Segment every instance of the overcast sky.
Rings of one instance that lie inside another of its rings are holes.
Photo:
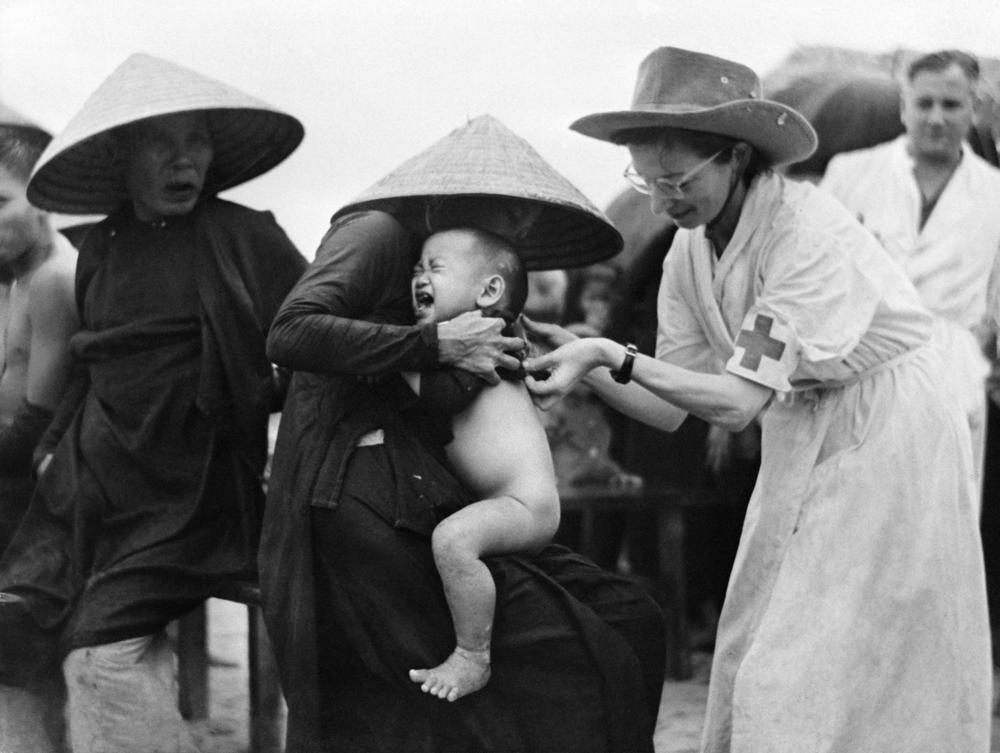
[[[621,189],[625,155],[621,149],[569,132],[567,125],[582,114],[628,106],[638,62],[653,48],[664,45],[686,47],[735,59],[766,75],[798,45],[830,44],[881,53],[901,46],[925,51],[954,45],[984,56],[1000,57],[1000,2],[996,0],[782,0],[778,2],[729,0],[139,0],[0,0],[0,99],[52,131],[61,130],[96,86],[131,53],[141,51],[163,57],[234,85],[297,116],[307,127],[304,143],[289,159],[266,175],[227,193],[227,197],[260,208],[272,209],[303,253],[311,257],[332,212],[400,163],[473,117],[489,112],[524,138],[602,208]]]

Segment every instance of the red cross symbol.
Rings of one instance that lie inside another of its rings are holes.
[[[755,318],[753,330],[742,329],[736,339],[736,345],[744,348],[745,352],[740,362],[740,366],[754,371],[758,369],[762,357],[767,356],[775,360],[780,359],[786,346],[782,341],[769,337],[774,322],[773,318],[759,314]]]

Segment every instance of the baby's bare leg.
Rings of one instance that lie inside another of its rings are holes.
[[[420,683],[423,691],[450,702],[485,687],[490,677],[490,646],[496,595],[492,576],[479,557],[499,552],[523,551],[544,542],[551,533],[546,530],[540,538],[534,515],[522,504],[509,496],[481,501],[462,509],[440,523],[435,530],[432,539],[433,551],[455,627],[457,645],[453,652],[442,664],[430,669],[414,669],[409,672],[411,680]]]

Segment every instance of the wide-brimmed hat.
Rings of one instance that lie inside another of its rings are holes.
[[[27,187],[28,200],[41,208],[72,214],[104,214],[113,211],[128,198],[118,164],[113,159],[107,134],[115,128],[147,118],[183,112],[206,111],[214,154],[207,175],[203,193],[210,195],[250,180],[280,163],[299,145],[305,132],[299,120],[233,87],[168,61],[142,53],[132,54],[103,82],[41,156]]]
[[[562,268],[588,264],[611,257],[622,248],[621,235],[587,198],[543,159],[528,143],[489,114],[469,121],[395,169],[335,213],[334,218],[359,209],[382,209],[396,214],[417,215],[431,197],[484,196],[538,202],[542,210],[517,245],[526,267],[533,270]]]
[[[790,107],[764,98],[760,80],[754,71],[742,64],[702,53],[671,47],[661,47],[649,54],[640,66],[631,108],[627,110],[597,113],[580,118],[569,127],[582,134],[606,141],[616,141],[616,135],[627,129],[673,127],[722,135],[744,141],[755,147],[773,164],[799,161],[809,156],[816,147],[816,135],[806,118]]]

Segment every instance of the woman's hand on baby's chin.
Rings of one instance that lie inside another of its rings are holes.
[[[520,367],[520,359],[512,354],[519,352],[525,347],[522,338],[504,336],[501,331],[506,324],[502,318],[485,317],[478,311],[462,313],[454,318],[437,324],[439,363],[470,371],[491,384],[499,383],[500,379],[495,370],[499,367],[514,371]]]

